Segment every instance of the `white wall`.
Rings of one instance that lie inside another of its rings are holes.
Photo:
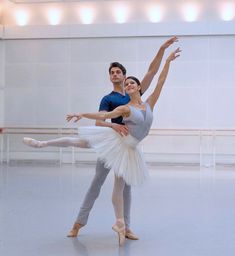
[[[3,0],[0,0],[0,127],[4,126],[4,84],[5,86],[4,79],[4,72],[5,68],[4,55],[4,43],[2,39],[3,37]]]
[[[95,111],[98,107],[99,101],[102,96],[113,88],[108,79],[108,67],[110,62],[119,61],[127,67],[128,73],[142,78],[151,60],[159,47],[167,38],[163,37],[141,37],[137,38],[103,38],[20,40],[5,40],[5,125],[65,125],[64,117],[68,112],[81,111]],[[235,75],[233,71],[235,67],[234,51],[235,36],[194,36],[188,37],[180,36],[180,42],[174,48],[179,45],[183,49],[182,56],[173,63],[165,86],[155,111],[154,128],[166,127],[171,128],[235,128],[235,119],[231,117],[232,109],[235,109],[235,89],[234,85]]]
[[[4,44],[3,40],[0,39],[0,127],[4,126],[4,98],[5,91],[4,89],[5,85],[4,76],[5,67],[4,56]]]

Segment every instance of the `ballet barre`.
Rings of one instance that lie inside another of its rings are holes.
[[[209,167],[215,167],[219,163],[219,159],[218,140],[220,138],[226,137],[234,139],[234,143],[233,152],[229,154],[221,153],[223,155],[231,155],[231,158],[235,159],[235,129],[187,129],[183,128],[171,129],[168,128],[164,129],[151,129],[149,135],[151,141],[153,139],[150,137],[160,137],[164,136],[173,137],[185,137],[186,141],[188,137],[198,137],[198,142],[199,162],[200,166]],[[144,146],[142,144],[142,151],[146,153]],[[235,164],[234,160],[232,164]]]
[[[227,154],[225,151],[227,150],[226,145],[223,145],[224,153],[220,148],[221,145],[220,138],[227,138],[233,143],[234,138],[234,151],[227,155],[230,155],[232,159],[235,155],[235,129],[201,129],[197,128],[193,129],[177,128],[178,129],[160,128],[157,129],[151,129],[149,134],[147,137],[141,144],[142,151],[147,155],[155,154],[159,155],[164,154],[174,154],[178,155],[189,154],[187,155],[194,154],[197,158],[200,166],[213,167],[218,163],[219,157]],[[54,136],[58,137],[65,136],[76,136],[77,132],[77,127],[56,127],[42,126],[40,127],[4,127],[0,128],[0,140],[1,138],[0,147],[1,151],[0,158],[0,163],[6,162],[8,164],[12,158],[11,157],[14,150],[12,147],[12,139],[15,135],[20,140],[24,137],[33,137],[38,136],[42,139],[49,136]],[[63,161],[63,148],[58,148],[58,160],[61,165]],[[71,163],[75,163],[75,157],[76,149],[72,147],[68,152],[71,153]],[[168,149],[173,145],[171,152],[164,152],[164,148],[161,147],[165,141],[169,142]],[[164,141],[158,145],[159,137]],[[23,143],[20,150],[24,151]],[[154,149],[159,146],[159,151]],[[189,144],[193,142],[193,147]],[[81,150],[81,154],[86,151]],[[157,143],[153,143],[155,139]],[[229,147],[232,148],[233,144]]]
[[[235,130],[229,129],[231,130],[221,129],[215,131],[214,147],[215,163],[215,165],[218,161],[218,159],[217,159],[220,153],[218,150],[219,147],[217,146],[220,138],[228,138],[231,145],[232,151],[233,152],[227,153],[227,155],[231,155],[234,160],[235,158]],[[233,138],[234,140],[234,141],[232,140]],[[233,164],[232,162],[231,164]]]
[[[4,127],[0,128],[1,142],[1,148],[0,163],[2,164],[5,160],[7,164],[9,164],[10,158],[11,149],[10,140],[11,136],[16,135],[22,135],[22,138],[27,136],[42,135],[42,137],[46,135],[54,135],[59,137],[64,136],[75,136],[77,132],[77,129],[72,127],[73,128],[63,127],[44,127],[40,126],[42,127]],[[62,148],[59,148],[59,162],[61,165],[62,161]],[[74,162],[74,149],[72,149],[72,158],[72,162]],[[5,158],[4,160],[4,156],[5,154]]]
[[[2,165],[3,161],[3,152],[4,148],[3,139],[3,130],[4,129],[0,128],[0,141],[1,139],[0,146],[0,162]]]

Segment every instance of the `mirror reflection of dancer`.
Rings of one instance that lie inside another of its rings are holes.
[[[119,234],[119,244],[121,245],[125,242],[126,231],[124,217],[123,191],[126,183],[130,185],[142,183],[146,177],[146,168],[142,156],[136,145],[148,134],[152,121],[152,110],[159,96],[167,75],[169,68],[170,62],[179,56],[180,49],[176,49],[167,59],[158,81],[157,85],[153,93],[149,97],[146,102],[142,102],[140,95],[141,86],[139,80],[134,77],[128,77],[125,81],[125,91],[130,95],[130,101],[127,105],[121,106],[110,112],[104,112],[83,114],[67,115],[67,121],[73,120],[77,121],[83,117],[92,119],[101,120],[116,118],[121,116],[129,131],[129,135],[123,137],[113,130],[107,127],[82,127],[78,128],[78,138],[63,138],[47,141],[39,141],[29,138],[24,138],[24,143],[30,146],[36,147],[57,146],[63,147],[66,146],[75,146],[85,148],[93,148],[97,151],[100,160],[102,160],[107,167],[115,172],[115,181],[112,200],[114,205],[115,214],[117,219],[113,229]]]

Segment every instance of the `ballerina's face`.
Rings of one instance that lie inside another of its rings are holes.
[[[135,94],[137,92],[139,93],[141,89],[141,86],[139,84],[138,85],[136,81],[130,78],[127,78],[125,81],[124,85],[124,89],[127,94],[130,95]]]

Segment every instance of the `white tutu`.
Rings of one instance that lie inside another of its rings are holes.
[[[90,145],[98,154],[99,159],[104,162],[106,167],[112,170],[118,176],[123,178],[127,184],[132,185],[137,185],[142,183],[147,178],[148,174],[145,162],[143,156],[138,147],[139,141],[135,138],[130,135],[126,136],[121,136],[111,128],[105,127],[93,126],[95,127],[78,127],[78,138],[84,139],[88,141]]]

